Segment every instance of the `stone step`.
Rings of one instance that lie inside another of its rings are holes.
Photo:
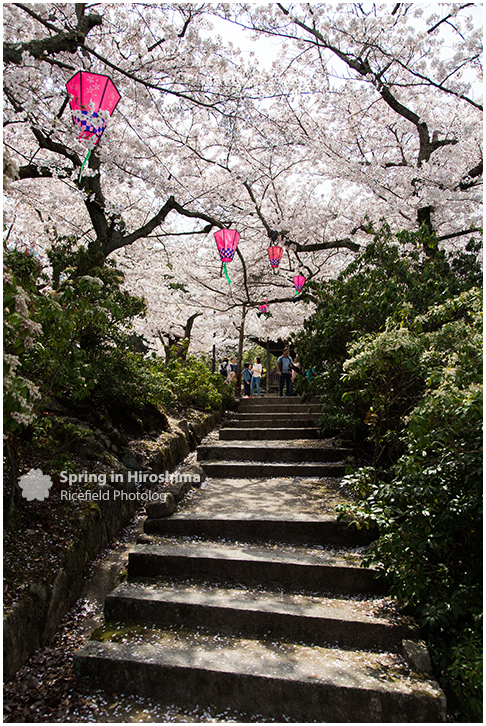
[[[247,444],[229,444],[221,443],[219,444],[201,445],[197,447],[197,458],[199,462],[214,461],[237,461],[242,462],[247,461],[281,463],[302,462],[341,462],[351,453],[349,449],[319,446],[295,446],[290,444],[278,445],[267,444],[259,445],[253,443]]]
[[[357,651],[246,639],[207,635],[203,633],[138,628],[113,634],[111,642],[90,642],[75,655],[75,671],[80,677],[89,678],[93,686],[113,692],[121,692],[164,702],[207,707],[213,705],[255,715],[259,721],[267,720],[305,722],[445,722],[445,697],[435,682],[416,676],[398,654]]]
[[[323,415],[316,412],[311,412],[303,410],[305,411],[289,412],[285,412],[285,413],[273,411],[273,412],[260,411],[256,412],[250,411],[236,412],[235,419],[239,421],[250,421],[256,424],[261,421],[285,421],[290,427],[294,420],[300,420],[302,419],[315,422]]]
[[[227,517],[220,518],[197,516],[175,516],[158,519],[145,519],[143,527],[145,535],[156,535],[211,539],[215,540],[222,539],[240,542],[276,542],[297,545],[312,545],[350,547],[369,545],[376,537],[376,532],[363,528],[359,529],[353,524],[331,518],[310,519],[305,517],[293,519],[264,518],[258,519]]]
[[[302,591],[345,595],[382,594],[385,590],[384,585],[373,570],[360,567],[359,557],[348,551],[344,557],[323,549],[313,552],[305,548],[279,546],[259,547],[255,545],[236,546],[223,543],[186,541],[167,544],[138,544],[129,552],[128,573],[129,578],[152,577],[162,576],[177,579],[192,578],[196,580],[235,584],[253,587],[281,588],[290,591]]]
[[[223,441],[236,440],[294,440],[297,433],[300,439],[319,439],[319,431],[315,428],[305,428],[297,430],[282,427],[266,428],[235,428],[221,428],[219,431],[219,439]]]
[[[224,427],[233,428],[242,428],[247,429],[252,427],[256,429],[284,428],[294,433],[296,437],[300,438],[298,429],[303,428],[315,427],[315,418],[298,416],[298,418],[294,418],[290,421],[287,417],[268,418],[265,414],[263,418],[256,419],[250,418],[242,418],[238,417],[225,421]]]
[[[200,589],[193,585],[161,582],[157,587],[146,587],[130,583],[121,584],[106,598],[104,611],[106,623],[141,623],[167,627],[203,628],[206,632],[249,638],[262,638],[318,645],[326,645],[379,651],[390,650],[401,652],[402,640],[418,638],[418,629],[405,618],[388,615],[380,607],[382,601],[360,601],[278,593],[224,588]]]
[[[238,405],[247,405],[256,408],[267,405],[288,406],[299,405],[303,403],[301,396],[292,396],[288,397],[284,396],[283,397],[275,396],[262,395],[259,397],[254,397],[250,399],[241,398]],[[313,399],[307,402],[307,405],[311,404],[319,403],[318,399]]]
[[[281,415],[316,413],[320,415],[320,406],[317,404],[290,404],[286,407],[282,405],[271,403],[260,404],[257,408],[253,406],[251,400],[240,402],[237,409],[237,414],[246,414],[250,413],[254,414],[267,413],[274,413]]]
[[[219,478],[255,478],[260,477],[264,478],[277,477],[308,477],[335,478],[344,476],[345,468],[343,464],[305,463],[261,463],[255,462],[241,463],[229,461],[204,461],[202,465],[207,476]]]

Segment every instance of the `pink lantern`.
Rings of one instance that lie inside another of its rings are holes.
[[[214,235],[220,256],[227,281],[231,284],[231,281],[228,274],[226,266],[226,262],[230,262],[233,260],[240,237],[239,231],[228,229],[223,229],[214,233]]]
[[[279,265],[283,252],[283,248],[279,246],[271,246],[267,249],[269,257],[271,266],[273,269],[277,269]]]
[[[305,283],[306,279],[303,275],[298,275],[293,278],[296,294],[297,296],[301,291]]]
[[[260,318],[262,317],[267,318],[271,317],[271,315],[268,310],[268,307],[266,299],[264,302],[258,305],[259,311],[257,314],[257,317]]]
[[[70,104],[74,123],[82,128],[78,139],[92,139],[93,145],[97,144],[106,127],[107,120],[113,113],[121,97],[109,76],[82,71],[78,71],[66,84],[66,89],[71,97]]]

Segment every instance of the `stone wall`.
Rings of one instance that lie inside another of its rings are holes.
[[[64,615],[80,595],[83,587],[86,567],[130,521],[140,505],[135,501],[114,498],[98,503],[79,519],[79,525],[82,531],[81,542],[66,548],[64,562],[53,579],[52,585],[33,582],[28,584],[28,589],[14,605],[4,618],[3,640],[4,644],[4,677],[10,679],[37,649],[48,641],[56,632]],[[197,445],[205,435],[211,431],[222,416],[222,411],[211,414],[202,414],[189,420],[179,421],[172,431],[161,434],[148,458],[149,469],[158,473],[173,470]],[[134,453],[133,469],[138,467],[139,451]],[[125,483],[122,488],[129,491],[135,486]]]

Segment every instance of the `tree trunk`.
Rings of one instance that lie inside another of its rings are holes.
[[[428,206],[417,209],[417,220],[419,227],[423,227],[427,230],[428,234],[423,233],[423,248],[426,256],[430,258],[435,257],[437,250],[437,242],[432,223],[432,218],[433,206]]]
[[[247,308],[244,303],[242,309],[242,314],[241,323],[239,329],[239,344],[238,351],[236,385],[236,397],[240,399],[241,395],[242,364],[243,350],[245,321],[247,312]]]
[[[267,370],[266,375],[266,393],[269,394],[270,392],[270,354],[269,341],[267,337],[266,348],[266,366]]]

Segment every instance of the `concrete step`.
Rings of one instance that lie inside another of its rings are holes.
[[[294,418],[291,420],[287,417],[280,416],[275,418],[269,418],[266,414],[261,418],[256,419],[249,417],[237,417],[225,421],[224,426],[230,428],[242,428],[247,429],[252,427],[256,429],[284,428],[294,433],[294,435],[300,438],[298,429],[303,428],[315,427],[315,423],[316,419],[310,416]]]
[[[75,671],[80,677],[89,678],[96,688],[103,688],[111,692],[121,692],[165,702],[207,707],[211,704],[223,709],[227,708],[259,716],[258,720],[309,722],[445,722],[445,698],[435,682],[416,676],[399,655],[390,653],[374,653],[292,644],[277,644],[273,642],[148,628],[113,633],[112,642],[89,642],[75,657]]]
[[[317,404],[290,404],[286,406],[273,403],[260,404],[257,408],[252,404],[252,400],[240,402],[237,409],[237,414],[246,414],[250,413],[254,414],[267,413],[274,413],[282,415],[315,413],[320,414],[320,406]]]
[[[105,620],[109,623],[142,623],[166,627],[202,628],[207,632],[250,638],[264,638],[318,645],[327,645],[360,649],[401,651],[402,639],[418,639],[418,629],[409,619],[388,615],[380,607],[381,601],[368,600],[361,601],[270,592],[223,588],[200,589],[194,585],[162,582],[156,587],[146,587],[130,583],[122,584],[109,594],[105,602]]]
[[[294,440],[297,434],[302,439],[319,439],[319,431],[315,428],[306,428],[297,430],[279,427],[272,428],[221,428],[219,431],[219,439],[223,441],[236,440]]]
[[[376,537],[376,532],[363,528],[359,529],[353,524],[331,518],[327,519],[322,518],[314,519],[304,517],[292,519],[264,518],[259,519],[227,517],[227,518],[176,516],[159,519],[144,519],[144,535],[156,535],[211,539],[215,540],[222,539],[240,542],[276,542],[297,545],[312,545],[350,547],[369,545]]]
[[[279,477],[309,477],[334,478],[344,476],[345,468],[343,464],[305,463],[259,463],[255,462],[241,463],[229,461],[206,461],[201,464],[208,477],[225,478],[255,478],[260,477],[264,478]]]
[[[167,544],[138,544],[129,552],[128,573],[129,578],[152,577],[162,576],[180,579],[192,578],[198,581],[205,581],[271,588],[282,588],[289,591],[300,591],[349,595],[382,594],[386,588],[373,570],[360,567],[359,557],[348,551],[344,557],[327,550],[311,551],[307,548],[289,547],[280,545],[265,547],[253,545],[236,546],[223,543],[186,541]]]
[[[351,453],[349,449],[331,447],[284,444],[277,445],[267,444],[258,445],[253,443],[247,444],[234,444],[218,443],[220,444],[201,445],[197,447],[197,458],[199,462],[214,461],[235,461],[242,462],[246,461],[265,462],[284,462],[288,463],[295,462],[342,462]]]
[[[318,420],[321,416],[321,414],[316,412],[311,412],[303,410],[305,411],[287,412],[283,413],[279,411],[270,411],[272,412],[260,411],[256,412],[250,411],[236,412],[235,419],[239,421],[251,421],[257,425],[260,421],[285,421],[290,428],[293,421],[303,419],[314,422]]]
[[[301,396],[280,397],[276,395],[272,396],[266,395],[262,395],[259,397],[255,397],[248,399],[241,398],[238,405],[247,405],[256,408],[267,405],[286,406],[298,405],[303,403]],[[320,402],[316,399],[312,399],[308,404],[312,403],[314,404]]]

